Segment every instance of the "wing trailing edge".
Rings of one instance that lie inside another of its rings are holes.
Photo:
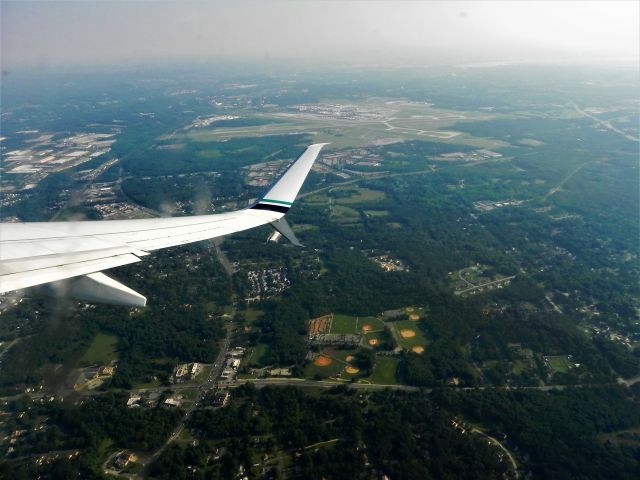
[[[115,280],[100,272],[98,272],[67,280],[59,281],[46,285],[47,289],[51,293],[56,296],[66,296],[90,303],[102,303],[132,307],[145,307],[147,299],[144,296]]]

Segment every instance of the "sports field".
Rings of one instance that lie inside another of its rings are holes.
[[[409,306],[404,309],[409,319],[416,321],[420,319],[424,319],[426,316],[426,309],[423,307],[419,307]]]
[[[360,334],[384,330],[384,323],[380,320],[374,317],[358,317],[341,314],[335,314],[331,326],[330,334]]]
[[[547,362],[550,368],[556,372],[565,373],[571,368],[571,366],[566,357],[562,356],[555,356],[551,357],[546,357]]]
[[[367,333],[364,339],[366,345],[374,348],[378,348],[383,344],[385,340],[383,332],[379,332]]]
[[[342,378],[350,378],[359,373],[360,371],[355,361],[355,356],[351,355],[347,355],[344,359],[346,363],[342,376]]]
[[[304,377],[309,378],[313,378],[317,376],[324,378],[326,378],[341,374],[345,366],[345,363],[336,360],[328,355],[320,355],[313,361],[308,363],[304,372]]]
[[[397,383],[396,374],[399,362],[399,358],[386,356],[377,356],[376,359],[372,375],[367,379],[373,383],[389,385]]]
[[[392,324],[397,333],[396,337],[398,340],[400,346],[406,349],[411,349],[418,346],[425,348],[428,343],[428,340],[420,325],[421,321],[407,320],[400,321],[394,322]]]

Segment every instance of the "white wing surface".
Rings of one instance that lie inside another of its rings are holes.
[[[142,257],[155,250],[218,237],[271,223],[277,228],[296,197],[306,177],[324,144],[315,144],[308,147],[266,194],[253,207],[229,213],[197,216],[132,220],[20,223],[0,223],[0,293],[72,278],[62,286],[69,294],[84,300],[138,306],[146,304],[146,299],[141,295],[98,272],[107,269],[140,261]],[[61,288],[61,284],[54,282],[54,287]]]

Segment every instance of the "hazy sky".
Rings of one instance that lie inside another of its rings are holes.
[[[639,54],[640,1],[498,1],[448,2],[290,1],[208,1],[204,2],[166,1],[50,1],[38,2],[1,0],[2,64],[5,69],[25,65],[49,65],[80,64],[207,59],[221,57],[271,59],[305,58],[310,60],[360,63],[421,60],[437,55],[470,61],[512,59],[550,59],[562,56],[587,59],[623,57],[637,61]]]

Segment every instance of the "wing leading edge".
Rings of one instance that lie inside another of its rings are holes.
[[[155,250],[223,236],[270,223],[277,228],[282,224],[284,215],[292,205],[306,177],[324,144],[315,144],[308,147],[259,201],[249,208],[229,213],[183,217],[102,221],[11,223],[0,223],[0,293],[49,283],[54,291],[64,290],[70,295],[83,300],[142,307],[147,301],[143,296],[99,272],[111,268],[140,261],[142,257]]]

